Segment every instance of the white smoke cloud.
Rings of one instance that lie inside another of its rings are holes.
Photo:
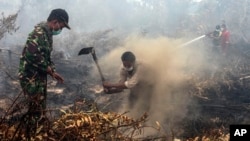
[[[70,35],[77,33],[88,33],[103,30],[110,29],[114,29],[124,33],[125,34],[129,34],[132,32],[141,32],[150,33],[159,32],[162,34],[169,34],[176,29],[175,24],[181,16],[181,15],[186,14],[181,4],[179,7],[172,7],[175,2],[172,2],[167,5],[166,6],[164,1],[163,3],[155,1],[148,2],[140,0],[115,1],[111,0],[76,0],[72,1],[64,0],[45,0],[41,1],[37,0],[11,0],[13,1],[5,0],[1,0],[0,3],[1,12],[8,14],[12,14],[19,11],[17,23],[20,27],[16,34],[15,34],[10,37],[8,36],[5,41],[13,44],[13,38],[16,44],[24,44],[27,36],[29,32],[33,29],[34,25],[41,21],[45,21],[52,9],[57,8],[63,8],[68,12],[69,16],[69,24],[72,28],[72,30],[63,30],[63,34],[59,35],[59,41],[61,36]],[[182,12],[178,12],[178,9],[184,11]],[[171,9],[173,10],[171,15]]]

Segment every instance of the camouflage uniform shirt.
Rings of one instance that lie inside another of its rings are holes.
[[[19,70],[19,74],[20,83],[23,89],[25,94],[32,95],[40,94],[45,95],[46,93],[47,73],[46,71],[49,65],[51,67],[54,72],[55,68],[52,61],[51,60],[51,55],[53,39],[52,38],[52,33],[48,26],[45,22],[42,22],[35,26],[34,30],[30,33],[27,40],[20,58]]]

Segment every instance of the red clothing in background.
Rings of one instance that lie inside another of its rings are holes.
[[[230,32],[226,29],[225,28],[222,32],[221,39],[221,50],[224,55],[228,54],[227,53],[228,47],[229,46]]]

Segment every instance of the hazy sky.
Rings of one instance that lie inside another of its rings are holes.
[[[0,0],[0,12],[4,12],[6,15],[14,13],[20,10],[20,14],[18,18],[19,23],[26,29],[30,27],[30,28],[39,21],[46,19],[50,11],[55,8],[64,8],[69,13],[70,21],[69,21],[72,28],[78,30],[83,29],[89,31],[92,29],[105,28],[111,28],[124,26],[126,27],[137,26],[139,25],[143,27],[144,26],[153,20],[157,22],[160,20],[167,21],[167,17],[156,17],[161,15],[161,12],[171,11],[175,11],[183,7],[172,7],[171,3],[165,6],[168,9],[154,9],[153,11],[153,6],[148,3],[146,3],[142,0],[76,0],[72,1],[66,0],[11,0]],[[200,0],[192,0],[195,1],[202,1]]]
[[[173,1],[167,5],[161,5],[156,1],[146,2],[142,0],[74,0],[72,1],[66,0],[0,0],[0,11],[6,15],[13,14],[19,11],[18,18],[16,24],[21,27],[14,35],[6,35],[4,43],[8,42],[13,43],[13,38],[17,44],[22,44],[25,42],[27,34],[33,29],[36,24],[47,19],[48,16],[52,9],[59,8],[63,8],[68,12],[69,16],[69,24],[73,30],[63,30],[63,32],[71,34],[74,33],[86,33],[100,31],[110,29],[118,30],[123,30],[123,32],[139,32],[145,29],[148,31],[160,31],[168,33],[173,29],[176,28],[176,22],[179,22],[184,10],[188,6],[184,5],[180,5],[173,8]],[[152,3],[157,6],[156,8],[152,6]],[[63,34],[59,36],[69,35],[67,34]],[[11,39],[7,38],[11,36]]]
[[[17,11],[19,8],[22,2],[22,0],[10,0],[12,1],[8,0],[0,0],[0,6],[1,12],[3,12],[7,14],[7,15]]]
[[[92,32],[109,29],[114,29],[118,30],[120,29],[127,30],[133,28],[140,28],[146,26],[148,18],[147,13],[136,11],[135,5],[136,6],[140,7],[140,1],[136,0],[130,0],[126,1],[122,0],[117,1],[111,0],[76,0],[72,1],[64,0],[42,0],[44,1],[36,0],[0,0],[0,11],[4,13],[5,16],[19,12],[18,18],[16,24],[21,27],[16,33],[12,35],[8,35],[3,39],[6,44],[10,44],[8,42],[13,43],[13,38],[17,44],[22,44],[25,40],[27,35],[33,28],[36,24],[47,19],[48,16],[52,9],[59,8],[63,8],[68,12],[69,16],[69,24],[73,30],[63,30],[63,32],[70,33],[75,33]],[[68,34],[63,34],[62,36]],[[8,37],[11,36],[11,39]],[[144,10],[147,11],[147,9]]]

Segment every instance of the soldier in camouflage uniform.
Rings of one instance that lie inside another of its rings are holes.
[[[68,22],[69,17],[66,11],[62,9],[55,9],[51,11],[51,12],[46,22],[42,22],[35,26],[34,30],[30,33],[27,40],[23,50],[20,58],[19,73],[20,84],[26,97],[28,101],[29,106],[28,112],[29,118],[36,119],[37,122],[45,113],[46,107],[46,103],[47,89],[46,91],[47,83],[47,75],[49,74],[52,78],[57,80],[58,82],[63,83],[64,79],[55,71],[55,67],[51,59],[51,53],[53,48],[52,46],[53,40],[52,36],[59,34],[64,27],[70,29]]]

